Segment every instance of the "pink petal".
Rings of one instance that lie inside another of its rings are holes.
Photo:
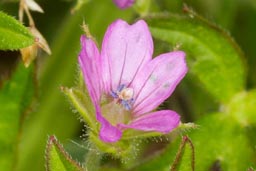
[[[86,86],[91,97],[93,102],[98,102],[100,98],[101,90],[100,92],[101,87],[100,72],[101,67],[100,69],[101,64],[99,52],[97,47],[95,43],[90,39],[89,39],[82,35],[80,39],[82,47],[82,48],[79,55],[79,63],[82,70]]]
[[[144,66],[140,73],[136,77],[131,86],[134,88],[134,93],[136,96],[134,97],[135,101],[133,107],[133,112],[135,116],[138,116],[145,113],[151,111],[157,107],[165,100],[171,95],[177,85],[180,81],[185,75],[187,71],[187,67],[185,61],[185,53],[181,51],[172,52],[160,55]]]
[[[152,55],[153,51],[153,45],[152,38],[147,25],[143,20],[139,20],[139,21],[132,25],[128,25],[125,21],[117,20],[109,26],[105,35],[102,46],[102,50],[103,70],[104,68],[103,77],[106,92],[109,92],[111,90],[115,91],[120,84],[124,84],[128,85],[134,78],[138,72],[147,62],[151,60]]]
[[[101,124],[100,132],[99,136],[101,140],[105,142],[110,143],[118,141],[121,137],[122,136],[122,132],[117,128],[113,126],[103,117],[101,113],[100,108],[96,103],[95,105],[96,113],[96,117],[97,119]]]
[[[163,110],[161,111],[154,112],[152,113],[146,114],[140,117],[133,121],[129,124],[128,125],[120,124],[119,127],[124,129],[129,128],[145,131],[153,131],[165,133],[168,133],[179,125],[180,121],[180,117],[175,111],[167,110]]]
[[[97,120],[101,123],[100,133],[100,137],[102,141],[109,142],[115,142],[119,140],[121,138],[122,132],[115,127],[110,124],[101,114],[100,108],[98,104],[100,103],[101,87],[101,64],[100,57],[97,46],[95,44],[91,39],[87,39],[85,36],[81,36],[81,39],[82,49],[79,55],[79,63],[83,73],[85,82],[86,85],[91,98],[95,107]]]
[[[134,0],[113,0],[114,2],[119,8],[124,9],[130,7],[134,2]]]

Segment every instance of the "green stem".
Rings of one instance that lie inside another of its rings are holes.
[[[85,166],[87,170],[88,171],[98,171],[100,167],[100,161],[103,154],[104,153],[102,153],[93,145],[91,145],[91,146],[88,153],[87,154],[85,160]]]

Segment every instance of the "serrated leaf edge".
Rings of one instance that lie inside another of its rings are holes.
[[[63,146],[58,142],[57,138],[53,135],[49,136],[46,147],[45,157],[46,161],[46,171],[51,171],[50,166],[50,162],[49,164],[50,158],[50,151],[53,146],[55,146],[68,161],[79,170],[82,171],[87,171],[87,169],[82,166],[84,165],[82,165],[78,162],[73,160],[71,156],[66,152]]]
[[[27,38],[31,38],[30,43],[31,44],[23,44],[19,46],[15,47],[0,48],[2,49],[0,50],[16,50],[27,47],[33,44],[34,42],[34,38],[33,36],[27,29],[23,24],[18,21],[12,16],[11,16],[4,12],[0,10],[0,14],[2,14],[2,16],[11,20],[10,24],[13,25],[19,26],[20,27],[19,30],[15,29],[16,30],[9,30],[9,29],[5,27],[1,27],[0,29],[3,30],[5,30],[5,32],[9,32],[15,35],[18,35],[23,38],[20,39]]]

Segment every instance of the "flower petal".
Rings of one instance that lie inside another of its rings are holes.
[[[100,139],[106,142],[113,142],[117,141],[121,138],[122,132],[115,127],[113,126],[102,116],[100,108],[98,104],[100,103],[101,89],[101,73],[100,75],[101,67],[100,69],[101,65],[100,57],[98,49],[96,45],[92,40],[85,37],[86,36],[81,36],[81,39],[82,49],[79,55],[79,63],[83,73],[85,82],[86,85],[91,98],[95,107],[96,115],[96,119],[101,123],[100,134]]]
[[[98,49],[96,45],[92,40],[85,37],[86,36],[81,36],[81,42],[82,48],[79,55],[79,63],[82,70],[86,86],[91,97],[93,102],[95,103],[99,102],[101,93],[101,88],[100,69],[101,64],[100,57]]]
[[[187,71],[187,67],[185,61],[185,53],[181,51],[175,51],[177,52],[172,52],[160,55],[144,66],[140,73],[136,77],[131,86],[134,88],[134,94],[137,94],[134,96],[135,102],[134,100],[133,110],[134,116],[138,116],[146,113],[153,110],[157,107],[165,100],[171,95],[177,85],[180,81],[185,75]]]
[[[96,113],[96,117],[99,122],[101,123],[100,133],[99,135],[101,140],[105,142],[110,143],[118,141],[121,137],[122,136],[122,132],[117,128],[113,126],[103,117],[101,113],[100,108],[96,103],[95,105]]]
[[[102,52],[103,68],[104,69],[103,76],[104,83],[106,92],[110,92],[110,90],[116,90],[120,84],[124,84],[129,85],[135,76],[138,72],[147,62],[151,60],[153,51],[153,46],[152,37],[149,31],[147,24],[143,20],[139,20],[139,21],[132,25],[128,25],[125,21],[117,20],[109,26],[103,40],[102,48]]]
[[[113,0],[114,2],[119,8],[124,9],[130,7],[134,2],[134,0]]]
[[[165,133],[168,133],[179,125],[180,121],[180,117],[175,111],[167,110],[161,110],[163,111],[159,111],[147,114],[140,117],[133,121],[129,124],[128,125],[120,124],[119,127],[124,129],[129,128],[145,131],[153,131]]]

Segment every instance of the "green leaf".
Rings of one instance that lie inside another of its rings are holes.
[[[31,45],[34,43],[34,39],[32,35],[30,34],[29,30],[25,27],[18,21],[12,17],[0,11],[0,50],[15,50],[23,48]]]
[[[26,114],[26,108],[30,104],[33,93],[32,76],[32,71],[33,67],[25,68],[21,62],[12,77],[9,81],[5,83],[0,92],[0,105],[1,103],[0,112],[0,147],[1,151],[0,156],[0,162],[1,170],[9,171],[16,167],[17,163],[17,158],[19,138],[24,115]]]
[[[46,151],[46,170],[49,171],[84,171],[85,169],[78,163],[72,160],[72,159],[69,154],[65,151],[61,144],[59,144],[55,136],[50,136],[47,144]]]
[[[226,111],[224,111],[236,119],[236,121],[240,123],[241,125],[246,126],[252,125],[256,125],[256,119],[255,115],[256,107],[256,89],[255,89],[248,92],[243,92],[236,95],[227,106]]]
[[[246,134],[246,130],[238,124],[233,118],[226,114],[222,113],[215,114],[208,114],[196,123],[200,125],[198,130],[191,133],[190,137],[194,143],[195,149],[196,170],[200,171],[211,170],[239,171],[248,169],[250,167],[255,165],[254,161],[255,157],[255,150],[250,146],[250,142],[247,138]]]
[[[150,26],[150,30],[155,38],[169,43],[174,46],[178,44],[182,47],[180,48],[185,51],[187,55],[187,60],[189,68],[189,73],[197,77],[196,81],[199,81],[207,91],[211,93],[216,99],[226,104],[233,95],[243,90],[245,83],[245,69],[243,65],[241,57],[242,57],[241,53],[238,47],[229,35],[199,16],[193,13],[188,16],[165,15],[157,17],[150,18],[147,20]]]
[[[137,159],[133,164],[133,168],[132,166],[130,170],[139,171],[156,170],[161,171],[170,171],[171,167],[173,165],[172,169],[176,170],[187,171],[191,171],[192,169],[192,164],[194,164],[194,148],[189,137],[185,136],[182,137],[182,139],[178,138],[174,138],[172,137],[177,137],[177,135],[183,135],[187,133],[187,132],[197,128],[197,125],[196,125],[192,123],[185,123],[187,124],[182,124],[177,128],[170,133],[169,136],[171,137],[172,141],[162,150],[158,153],[154,153],[157,155],[152,155],[148,158],[143,157],[142,159]]]
[[[176,140],[172,142],[163,150],[159,153],[155,153],[158,155],[151,155],[151,156],[148,160],[142,159],[136,161],[138,161],[137,166],[136,166],[130,170],[139,171],[157,170],[160,171],[170,171],[171,167],[171,166],[174,162],[179,149],[179,146],[182,141],[179,137]],[[180,158],[177,162],[177,166],[175,166],[176,171],[177,170],[186,171],[191,171],[191,150],[188,144],[184,144],[184,148],[180,150],[181,150],[181,154]],[[182,161],[186,160],[185,161],[185,162]]]
[[[235,120],[231,118],[227,115],[223,113],[216,114],[209,114],[204,117],[197,122],[199,126],[197,130],[195,130],[188,135],[193,143],[195,151],[195,171],[215,170],[236,171],[245,170],[252,166],[254,167],[255,163],[254,162],[255,156],[253,147],[251,146],[246,134],[246,130],[239,126]],[[143,161],[138,162],[138,166],[131,170],[140,171],[154,170],[165,171],[169,171],[170,167],[174,160],[178,147],[180,141],[177,140],[173,143],[169,144],[165,150],[161,153],[156,156],[150,156],[153,158],[151,160]],[[187,147],[184,152],[178,168],[178,170],[185,171],[191,171],[191,150]]]

